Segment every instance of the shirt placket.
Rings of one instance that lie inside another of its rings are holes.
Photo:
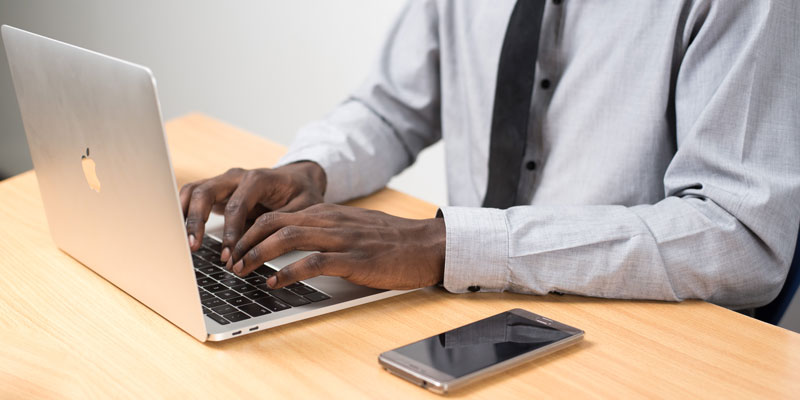
[[[563,1],[557,0],[551,0],[545,7],[540,35],[540,40],[535,73],[536,81],[531,95],[532,97],[525,154],[521,167],[520,179],[517,192],[516,204],[530,204],[534,194],[543,165],[542,138],[542,129],[547,111],[559,78],[556,56],[557,43],[560,26],[563,16]]]

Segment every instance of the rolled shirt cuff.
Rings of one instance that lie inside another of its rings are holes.
[[[508,228],[505,212],[499,209],[456,207],[444,207],[439,210],[445,219],[446,231],[446,248],[444,272],[444,286],[449,292],[462,293],[469,291],[501,292],[507,289],[510,273],[508,262],[509,247]]]

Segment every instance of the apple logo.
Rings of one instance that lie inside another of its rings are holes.
[[[94,161],[90,158],[89,153],[89,149],[87,146],[86,150],[86,154],[81,156],[81,162],[83,171],[86,179],[89,185],[94,191],[100,193],[101,185],[96,173],[96,165]]]

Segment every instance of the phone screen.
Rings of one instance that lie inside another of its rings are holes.
[[[511,312],[505,312],[399,348],[395,352],[457,378],[551,344],[571,336],[570,332],[565,332]]]

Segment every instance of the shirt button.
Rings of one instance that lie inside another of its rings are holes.
[[[541,88],[546,90],[546,89],[550,88],[551,84],[551,82],[547,79],[543,79],[540,83]]]
[[[476,292],[480,291],[480,286],[476,286],[472,285],[474,286],[470,286],[466,289],[471,292]]]
[[[533,161],[528,161],[525,166],[526,166],[527,169],[532,171],[536,169],[536,163]]]

